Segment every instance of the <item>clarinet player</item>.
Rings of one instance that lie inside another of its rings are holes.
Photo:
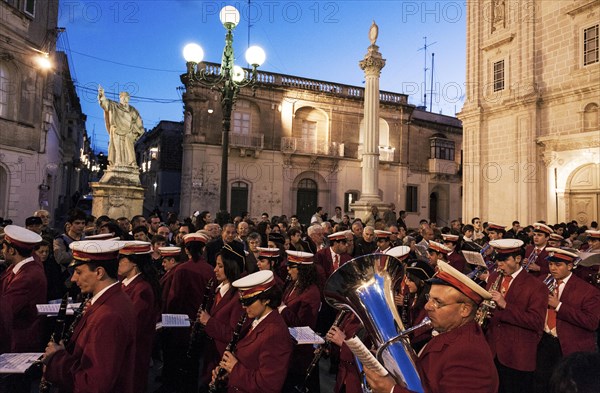
[[[523,241],[515,239],[490,240],[490,244],[497,253],[496,260],[499,271],[491,274],[488,281],[487,287],[491,294],[496,306],[489,321],[486,337],[492,351],[500,382],[499,393],[520,392],[526,393],[532,391],[533,385],[533,376],[536,365],[536,351],[538,343],[542,336],[546,311],[548,304],[547,288],[539,279],[527,273],[521,265],[523,252]],[[503,274],[498,290],[489,290],[496,281],[499,274]]]
[[[213,370],[213,383],[219,373],[218,369],[223,368],[227,374],[227,391],[245,393],[281,393],[289,366],[293,347],[292,340],[285,322],[277,310],[281,300],[281,291],[276,284],[272,271],[265,270],[251,274],[232,283],[234,287],[238,288],[241,303],[248,317],[252,322],[250,330],[244,334],[238,343],[235,352],[226,351],[217,369]]]

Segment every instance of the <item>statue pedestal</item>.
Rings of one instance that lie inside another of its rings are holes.
[[[389,209],[390,205],[389,203],[385,203],[378,199],[369,200],[361,199],[351,204],[350,207],[354,212],[354,218],[359,218],[364,221],[365,218],[371,211],[372,206],[377,206],[380,216],[383,217],[383,214]]]
[[[119,166],[109,165],[107,169],[98,183],[105,184],[128,186],[141,187],[140,178],[139,176],[140,172],[139,168],[136,166]]]
[[[140,186],[139,177],[138,175],[138,186],[121,184],[114,184],[116,181],[112,184],[100,182],[94,182],[90,183],[92,190],[93,197],[92,214],[96,217],[103,215],[107,215],[112,219],[116,219],[120,217],[126,217],[130,219],[134,216],[143,214],[144,188]],[[105,173],[102,179],[104,179],[108,173]]]

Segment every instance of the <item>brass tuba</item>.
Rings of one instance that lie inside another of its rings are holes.
[[[352,311],[359,319],[376,346],[380,349],[377,354],[378,359],[396,380],[405,383],[408,389],[415,392],[423,392],[422,384],[415,363],[416,355],[406,338],[398,338],[400,332],[405,329],[394,303],[394,289],[397,283],[403,279],[405,268],[405,264],[394,257],[384,254],[369,254],[354,259],[341,266],[327,280],[324,291],[326,301],[333,307]]]

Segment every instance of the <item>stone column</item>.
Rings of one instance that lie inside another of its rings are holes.
[[[379,177],[379,111],[380,97],[379,82],[381,71],[386,62],[379,51],[379,47],[375,44],[378,34],[378,27],[373,21],[369,33],[371,44],[363,60],[358,63],[365,74],[364,113],[365,129],[362,162],[362,187],[360,199],[352,207],[355,212],[355,216],[362,218],[370,211],[371,206],[376,205],[383,211],[387,209],[386,205],[382,203],[379,193],[379,187],[378,183]]]

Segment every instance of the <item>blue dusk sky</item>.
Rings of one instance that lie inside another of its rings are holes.
[[[427,36],[427,68],[431,69],[431,54],[435,52],[433,101],[432,112],[454,115],[463,105],[465,89],[466,11],[464,1],[250,1],[149,0],[129,1],[79,1],[61,0],[59,12],[59,26],[67,30],[58,37],[57,49],[68,53],[71,70],[87,121],[87,130],[96,151],[107,151],[108,137],[96,96],[99,83],[104,87],[109,98],[117,100],[119,91],[127,91],[132,95],[131,104],[139,110],[146,129],[152,129],[160,120],[183,121],[179,76],[186,71],[181,49],[188,43],[195,42],[203,47],[206,61],[219,63],[224,45],[225,30],[220,23],[218,13],[224,5],[234,5],[241,13],[241,20],[234,32],[235,63],[245,67],[244,53],[249,44],[262,46],[268,57],[261,70],[363,87],[364,75],[358,64],[366,53],[369,45],[368,32],[373,19],[379,26],[378,46],[387,63],[381,74],[380,90],[409,94],[409,103],[417,105],[423,104],[425,55],[423,48]],[[427,106],[431,87],[431,73],[427,70]]]

